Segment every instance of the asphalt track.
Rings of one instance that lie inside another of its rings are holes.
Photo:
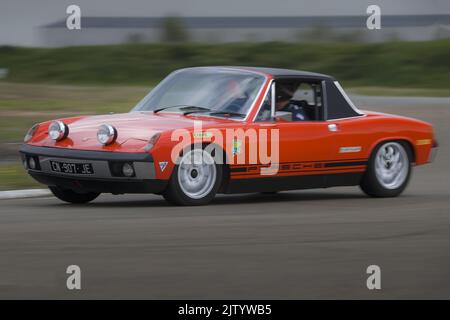
[[[64,204],[53,198],[43,198],[0,201],[0,298],[146,298],[150,299],[257,298],[291,299],[312,298],[356,298],[360,299],[399,298],[450,298],[450,141],[450,106],[436,105],[425,107],[416,105],[412,107],[398,106],[373,108],[380,111],[408,115],[432,122],[436,127],[441,147],[436,161],[430,165],[415,168],[411,183],[402,197],[387,199],[374,199],[364,196],[357,187],[285,192],[274,195],[249,194],[245,195],[219,196],[213,204],[203,207],[175,207],[167,205],[160,197],[149,195],[102,196],[91,204],[80,206]],[[82,271],[82,289],[77,291],[66,290],[66,266],[79,265]],[[369,291],[366,286],[366,267],[373,264],[381,267],[381,290]]]

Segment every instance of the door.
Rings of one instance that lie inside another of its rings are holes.
[[[374,137],[370,137],[369,129],[372,125],[364,113],[358,110],[338,82],[334,81],[327,81],[326,85],[327,97],[327,117],[329,125],[333,127],[334,131],[334,135],[333,143],[331,147],[331,157],[336,160],[335,166],[340,169],[344,173],[364,172],[370,152],[370,142],[374,141]]]
[[[370,152],[371,143],[374,139],[366,129],[369,124],[365,124],[365,117],[353,117],[348,119],[328,120],[329,124],[335,130],[333,136],[333,141],[331,145],[331,157],[336,160],[337,165],[345,172],[362,172],[365,170]]]
[[[325,164],[330,161],[331,157],[332,134],[330,134],[329,123],[324,120],[322,89],[322,84],[320,80],[300,78],[289,78],[285,79],[278,79],[268,94],[259,112],[255,123],[259,130],[266,128],[278,131],[278,141],[270,141],[278,143],[278,166],[275,177],[313,176],[322,184],[323,180],[320,176],[326,174],[329,169]]]
[[[278,175],[281,176],[304,175],[316,175],[325,174],[327,169],[325,164],[331,160],[331,146],[333,142],[329,131],[328,124],[324,121],[309,121],[307,122],[277,122],[276,128],[279,130],[279,159],[280,165]]]

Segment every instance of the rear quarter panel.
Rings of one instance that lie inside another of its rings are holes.
[[[415,165],[427,164],[434,137],[432,125],[423,121],[411,118],[380,113],[366,111],[364,116],[346,119],[330,121],[337,124],[339,129],[336,133],[335,143],[333,146],[333,153],[336,156],[336,160],[344,160],[355,157],[368,159],[375,147],[383,141],[400,140],[408,142],[412,148]],[[358,153],[341,153],[340,147],[350,147],[352,146],[361,146],[361,151]]]

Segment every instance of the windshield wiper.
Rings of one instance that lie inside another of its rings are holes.
[[[206,112],[211,110],[211,109],[203,107],[186,105],[174,105],[176,106],[171,106],[156,108],[158,109],[153,110],[153,113],[157,113],[164,110],[172,108],[178,108],[181,110],[188,110],[188,111],[182,114],[187,114],[193,112],[199,111],[203,111]]]
[[[207,114],[212,115],[221,115],[233,117],[238,117],[245,118],[246,116],[246,114],[239,113],[235,112],[221,111],[216,111],[214,112],[210,112]]]
[[[246,114],[239,113],[235,112],[221,111],[213,111],[209,108],[197,106],[185,105],[177,105],[173,106],[161,107],[154,110],[153,113],[157,113],[164,110],[174,108],[179,108],[182,112],[183,110],[183,115],[186,115],[194,113],[206,113],[209,115],[219,115],[217,116],[223,115],[221,116],[236,117],[245,118]]]

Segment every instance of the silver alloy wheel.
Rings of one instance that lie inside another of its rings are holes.
[[[215,185],[217,173],[213,157],[207,152],[201,149],[195,149],[188,152],[182,157],[178,167],[178,182],[181,189],[185,195],[193,199],[200,199],[209,194]]]
[[[408,175],[409,167],[409,161],[407,153],[404,147],[400,144],[396,142],[389,142],[382,145],[378,150],[375,159],[375,171],[378,182],[386,189],[396,189],[404,183]]]

